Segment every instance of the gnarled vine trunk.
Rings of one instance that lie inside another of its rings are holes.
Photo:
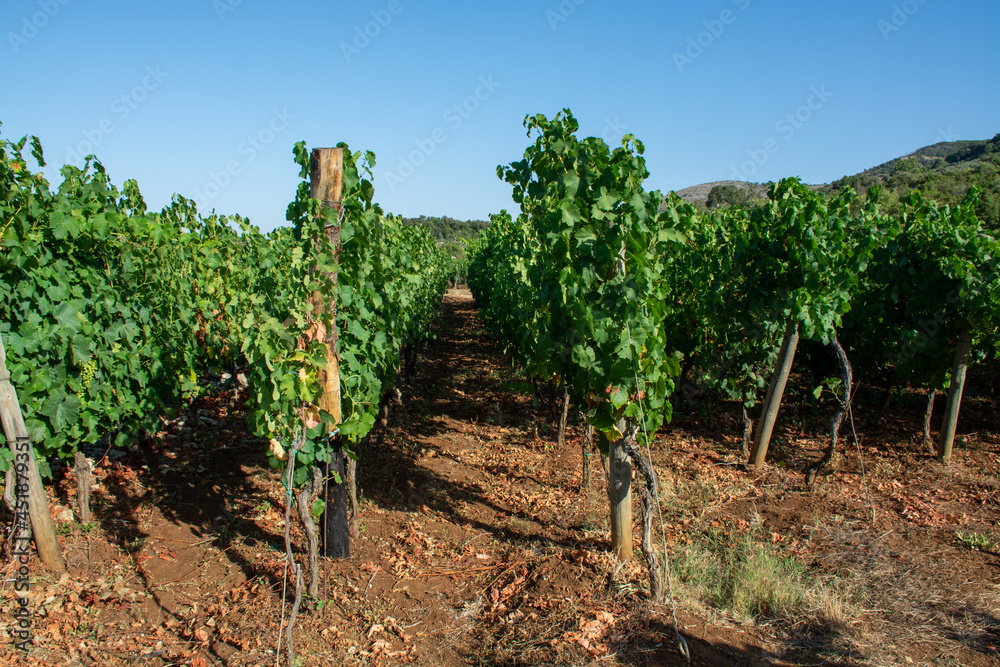
[[[352,457],[346,457],[345,473],[346,491],[348,503],[348,515],[349,533],[352,538],[358,538],[360,535],[360,509],[358,505],[357,490],[357,460]]]
[[[937,455],[936,446],[931,436],[931,423],[935,401],[937,393],[937,389],[931,389],[928,393],[928,399],[923,422],[923,444],[927,451],[932,455]]]
[[[307,539],[309,570],[308,594],[315,599],[319,599],[319,568],[318,564],[319,536],[317,527],[312,515],[312,507],[323,488],[323,475],[321,469],[315,466],[312,470],[312,476],[299,490],[297,497],[297,511]]]
[[[654,604],[662,604],[664,597],[663,570],[660,555],[655,549],[653,541],[653,520],[657,512],[657,481],[654,468],[637,445],[635,431],[624,439],[624,446],[634,465],[639,469],[645,480],[645,484],[640,486],[640,495],[642,503],[642,533],[641,546],[649,574],[651,599]]]
[[[840,402],[840,406],[830,422],[831,436],[830,442],[821,460],[809,469],[807,473],[807,483],[812,485],[820,472],[827,466],[833,464],[835,457],[840,427],[845,417],[850,412],[853,380],[853,370],[845,351],[835,335],[831,339],[830,347],[834,350],[841,373],[841,379],[843,387],[843,392]]]
[[[560,448],[565,447],[565,437],[569,411],[570,409],[570,395],[568,389],[564,387],[562,409],[559,426],[557,441]]]
[[[590,471],[590,464],[591,454],[594,448],[594,430],[592,425],[586,424],[582,441],[582,475],[581,490],[584,496],[587,495],[590,485],[591,480]],[[602,457],[602,467],[604,462]]]
[[[6,365],[6,350],[0,336],[0,423],[10,451],[13,464],[8,470],[4,495],[10,507],[15,513],[15,536],[18,540],[15,551],[27,544],[28,537],[33,537],[39,558],[45,566],[64,573],[66,568],[49,509],[48,500],[34,456],[34,449],[24,422],[16,391],[10,380],[10,374]]]
[[[744,460],[748,460],[753,431],[753,422],[748,413],[745,403],[742,407],[743,433],[741,453]]]

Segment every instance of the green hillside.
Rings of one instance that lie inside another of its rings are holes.
[[[478,237],[480,231],[488,226],[490,222],[478,220],[461,221],[447,216],[437,217],[430,217],[422,215],[415,218],[403,218],[404,224],[427,227],[435,239],[439,241],[456,241],[460,239],[472,239]]]
[[[978,218],[995,228],[1000,227],[1000,133],[989,140],[944,142],[922,148],[909,155],[898,158],[851,176],[847,176],[819,189],[829,193],[836,193],[849,185],[863,195],[874,185],[882,185],[886,190],[883,201],[890,212],[897,212],[900,208],[899,200],[915,189],[919,189],[927,199],[950,205],[961,201],[974,185],[982,189],[977,209]]]

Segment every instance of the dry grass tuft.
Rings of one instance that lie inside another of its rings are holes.
[[[814,532],[814,538],[823,551],[821,561],[824,567],[839,572],[842,580],[853,589],[864,592],[865,628],[855,639],[855,648],[867,654],[870,664],[899,664],[900,656],[893,647],[899,647],[911,652],[916,649],[929,656],[945,656],[952,652],[956,641],[982,653],[998,639],[1000,599],[995,588],[970,580],[955,568],[961,567],[943,553],[931,564],[926,561],[914,561],[907,553],[897,553],[885,544],[884,536],[874,536],[867,526],[826,526],[820,522]]]
[[[690,594],[703,603],[731,614],[740,622],[772,623],[788,627],[815,627],[847,632],[860,612],[855,593],[840,578],[813,574],[798,557],[784,553],[768,542],[758,529],[737,536],[713,530],[699,533],[690,544],[674,549],[671,566],[675,576]]]

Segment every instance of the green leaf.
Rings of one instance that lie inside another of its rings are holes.
[[[326,507],[326,503],[321,499],[317,498],[317,499],[313,501],[311,508],[311,514],[314,519],[319,518],[323,513]]]
[[[662,243],[671,242],[686,244],[688,241],[687,236],[678,230],[669,228],[659,229],[657,233],[657,240]]]
[[[561,181],[565,192],[564,196],[571,198],[576,197],[580,183],[580,178],[575,172],[567,171],[562,174]]]
[[[560,209],[563,225],[570,228],[574,227],[581,218],[581,213],[576,203],[571,200],[564,200],[560,205]]]
[[[602,187],[595,206],[600,210],[609,212],[613,210],[618,200],[608,192],[607,189]]]
[[[55,308],[53,314],[58,324],[74,332],[79,332],[82,327],[79,311],[66,301]]]
[[[57,432],[64,430],[68,425],[77,421],[82,403],[75,395],[67,395],[63,389],[58,389],[49,394],[39,411],[43,415],[49,418],[52,428]]]
[[[79,366],[86,365],[90,360],[91,355],[90,348],[91,341],[83,336],[75,335],[72,340],[72,346],[73,362]]]

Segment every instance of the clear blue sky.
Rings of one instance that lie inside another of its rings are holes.
[[[300,139],[317,148],[341,142],[376,153],[376,199],[390,213],[478,218],[514,205],[495,168],[520,158],[528,142],[522,123],[525,115],[572,108],[585,135],[603,136],[614,146],[627,131],[645,143],[650,189],[668,190],[742,176],[757,182],[795,175],[813,184],[833,180],[944,139],[987,139],[1000,131],[1000,4],[992,0],[847,0],[842,2],[529,0],[478,2],[450,0],[363,0],[352,2],[197,0],[154,2],[91,0],[5,0],[0,8],[0,119],[3,137],[40,136],[50,164],[81,163],[86,151],[97,154],[116,184],[135,177],[152,208],[161,208],[176,191],[222,213],[240,213],[265,231],[281,224],[298,180],[291,147]]]

